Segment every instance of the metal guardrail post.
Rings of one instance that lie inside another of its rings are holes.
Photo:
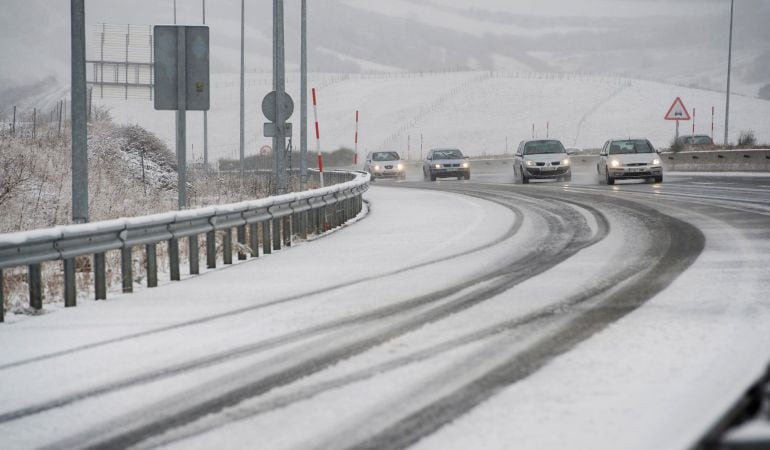
[[[69,258],[64,260],[64,295],[65,307],[76,307],[76,288],[75,265],[75,258]]]
[[[245,225],[241,225],[236,228],[237,232],[237,242],[240,244],[238,252],[238,260],[247,260],[247,255],[243,251],[241,246],[246,246],[246,229]]]
[[[273,245],[273,249],[277,250],[281,249],[281,218],[277,219],[273,219],[272,223]]]
[[[199,248],[198,235],[193,235],[188,237],[189,247],[189,259],[190,275],[196,275],[200,273],[199,264]]]
[[[287,216],[282,219],[283,225],[283,241],[285,247],[291,247],[292,243],[292,216]]]
[[[95,287],[95,300],[104,300],[107,298],[106,293],[106,274],[105,253],[98,253],[93,256]]]
[[[173,281],[177,281],[181,280],[180,271],[180,263],[179,242],[177,238],[173,238],[168,241],[168,246],[170,266],[170,279]]]
[[[224,264],[228,265],[232,263],[232,228],[228,227],[225,231],[223,245],[223,256]]]
[[[42,309],[42,295],[41,272],[41,264],[33,264],[28,266],[28,278],[30,302],[30,307],[36,310]]]
[[[250,242],[249,246],[251,250],[251,258],[259,258],[259,248],[258,227],[258,223],[253,223],[249,225],[249,240]]]
[[[121,255],[121,266],[122,288],[123,293],[129,293],[133,292],[133,284],[132,261],[132,248],[129,246],[122,248]]]
[[[147,264],[146,268],[147,272],[147,286],[150,288],[158,286],[157,269],[157,244],[153,243],[151,244],[146,244]]]
[[[206,233],[206,245],[207,267],[208,269],[212,269],[216,268],[216,232],[213,230]]]
[[[4,280],[3,273],[2,269],[0,269],[0,323],[4,322]]]
[[[271,254],[272,252],[271,243],[271,239],[270,220],[265,220],[267,221],[262,222],[263,240],[263,254]]]

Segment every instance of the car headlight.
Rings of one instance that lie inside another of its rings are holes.
[[[653,158],[652,165],[660,165],[661,163],[660,159],[656,158],[654,160]]]
[[[375,171],[379,171],[380,170],[380,166],[379,165],[375,165],[374,168]]]
[[[464,162],[463,164],[462,162],[462,168],[469,168],[469,164],[468,162]]]
[[[621,164],[620,163],[618,160],[611,160],[610,165],[615,168],[620,167]]]
[[[400,162],[397,166],[397,170],[400,171],[402,171],[404,168],[403,164],[400,164]]]
[[[441,165],[439,164],[435,164],[435,168],[440,169],[441,167]]]
[[[571,165],[570,164],[570,159],[568,158],[564,158],[566,159],[562,160],[561,164],[567,166]]]
[[[528,166],[534,166],[537,164],[534,161],[530,160],[526,160],[525,163]]]

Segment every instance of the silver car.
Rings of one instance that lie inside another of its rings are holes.
[[[467,157],[465,157],[459,149],[430,149],[423,164],[423,170],[424,178],[435,182],[437,178],[457,177],[459,179],[470,179],[470,164]]]
[[[371,176],[371,180],[374,181],[378,178],[406,179],[406,175],[405,166],[397,152],[391,151],[375,151],[368,154],[364,163],[364,171],[369,172]]]
[[[599,181],[611,185],[618,179],[638,179],[653,180],[657,183],[663,182],[663,172],[660,157],[648,139],[617,139],[607,141],[602,148],[597,165],[597,172],[599,176]]]
[[[565,148],[559,140],[548,139],[544,140],[526,140],[521,142],[515,153],[513,167],[515,180],[524,184],[529,183],[530,179],[551,179],[567,181],[571,181],[572,175],[570,158]]]

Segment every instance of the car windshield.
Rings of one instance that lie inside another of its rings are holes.
[[[625,154],[654,153],[653,149],[646,140],[626,140],[624,141],[613,141],[610,146],[609,153],[614,155]]]
[[[440,150],[434,151],[433,156],[433,160],[440,159],[463,159],[463,156],[460,150],[452,149],[445,150]]]
[[[565,150],[563,146],[560,141],[554,140],[543,140],[541,141],[533,141],[525,143],[524,152],[525,155],[540,154],[565,153]]]
[[[395,152],[375,152],[372,156],[372,160],[375,161],[387,161],[400,160],[399,155]]]
[[[695,136],[691,142],[695,145],[712,145],[713,143],[712,139],[708,136]]]

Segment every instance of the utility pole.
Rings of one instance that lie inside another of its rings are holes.
[[[88,222],[88,170],[86,110],[87,106],[86,80],[85,29],[85,9],[84,0],[71,0],[71,59],[71,91],[72,99],[71,103],[72,139],[72,218],[74,223],[83,223]]]
[[[728,54],[727,88],[726,93],[726,104],[725,121],[724,144],[726,146],[728,145],[729,133],[729,114],[730,94],[731,68],[732,46],[733,22],[734,0],[731,0],[730,17],[729,37]]]
[[[301,0],[301,53],[300,108],[300,191],[304,191],[307,181],[307,85],[307,0]]]
[[[176,26],[177,22],[177,4],[176,0],[174,0],[173,3],[173,22]]]
[[[245,175],[244,169],[245,157],[245,85],[244,81],[245,75],[244,39],[245,21],[245,0],[241,0],[241,38],[240,71],[240,132],[239,136],[240,174],[241,182],[243,182]]]
[[[204,154],[203,152],[204,165],[204,169],[208,169],[208,129],[207,110],[203,110],[203,130],[204,134],[203,141],[203,146]],[[202,0],[202,20],[204,26],[206,23],[206,0]]]
[[[285,95],[285,57],[284,34],[284,5],[283,0],[273,0],[273,26],[274,30],[273,43],[273,78],[275,94],[276,132],[273,141],[274,167],[276,186],[276,193],[280,195],[286,193],[287,187],[284,163],[286,127],[286,113],[283,100]]]

